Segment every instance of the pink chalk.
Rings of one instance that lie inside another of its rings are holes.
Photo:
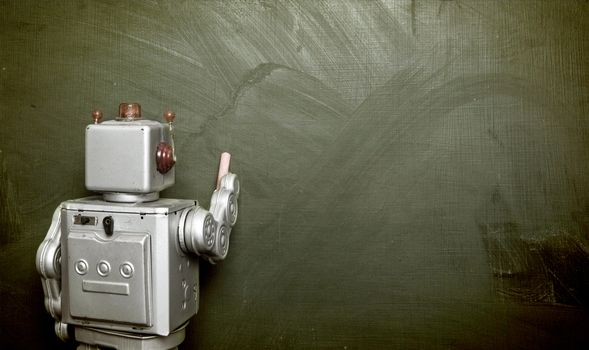
[[[231,155],[227,152],[223,152],[221,155],[218,173],[216,186],[217,190],[220,188],[220,184],[222,177],[228,174],[229,170]]]

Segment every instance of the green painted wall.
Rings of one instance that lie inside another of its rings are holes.
[[[243,184],[239,222],[233,233],[229,259],[217,266],[202,268],[202,308],[189,327],[184,349],[283,348],[549,348],[588,347],[589,263],[589,3],[585,1],[261,1],[19,1],[0,1],[0,336],[7,348],[69,348],[55,339],[51,317],[44,311],[41,285],[34,266],[35,251],[44,237],[54,208],[62,201],[90,194],[84,188],[84,129],[94,108],[101,108],[109,120],[121,101],[139,101],[147,118],[158,119],[167,108],[177,112],[176,135],[178,158],[176,186],[164,192],[165,197],[199,199],[207,205],[220,151],[229,149]]]

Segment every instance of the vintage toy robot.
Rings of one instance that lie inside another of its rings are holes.
[[[38,249],[36,262],[43,284],[46,308],[55,320],[56,335],[65,340],[73,333],[80,349],[174,349],[184,340],[186,324],[197,312],[199,304],[199,257],[213,263],[223,260],[227,254],[231,230],[237,219],[239,187],[237,176],[229,172],[230,154],[222,153],[216,188],[212,195],[209,211],[193,200],[159,198],[159,192],[173,185],[175,180],[175,156],[173,130],[174,113],[168,111],[163,115],[167,123],[141,119],[141,105],[122,103],[116,120],[101,122],[102,112],[93,112],[94,123],[86,127],[85,170],[85,187],[102,195],[66,201],[56,209],[47,236]]]

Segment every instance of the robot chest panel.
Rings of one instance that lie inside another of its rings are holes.
[[[90,320],[106,320],[113,322],[151,326],[150,298],[148,294],[151,289],[150,258],[150,235],[146,233],[130,232],[117,232],[110,239],[105,239],[104,234],[90,230],[76,230],[72,229],[67,237],[68,290],[70,311],[71,317]]]

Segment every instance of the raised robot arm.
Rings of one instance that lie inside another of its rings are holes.
[[[229,172],[231,154],[225,152],[221,156],[216,188],[212,195],[210,209],[209,211],[199,206],[182,213],[179,226],[179,241],[181,249],[186,253],[194,253],[206,259],[213,264],[224,259],[227,255],[231,231],[237,219],[238,211],[239,182],[236,175]]]

